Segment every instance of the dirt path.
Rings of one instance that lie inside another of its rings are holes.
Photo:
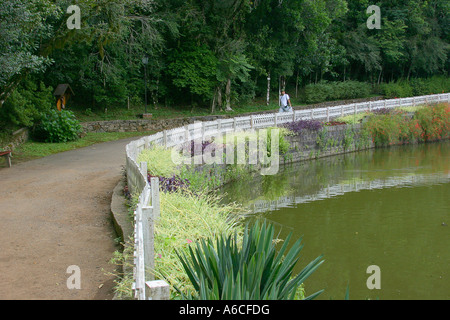
[[[108,263],[117,247],[114,241],[115,235],[111,220],[110,205],[112,191],[122,175],[122,169],[125,164],[125,145],[137,137],[96,145],[14,165],[10,168],[0,168],[0,299],[75,299],[83,300],[112,298],[113,276],[104,275],[106,271],[113,271],[115,267]],[[72,265],[79,266],[81,273],[81,289],[68,289],[66,283],[70,274],[66,273],[67,268]]]

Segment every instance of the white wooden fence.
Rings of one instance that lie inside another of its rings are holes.
[[[130,192],[140,194],[139,202],[135,211],[135,252],[134,285],[135,298],[140,300],[151,299],[169,299],[169,286],[163,281],[154,281],[151,270],[154,266],[153,226],[160,213],[159,208],[159,182],[158,178],[153,178],[150,184],[147,180],[147,163],[138,164],[137,159],[142,151],[154,145],[161,145],[167,148],[176,146],[194,139],[199,139],[209,135],[216,135],[232,131],[241,131],[245,130],[272,127],[298,120],[314,120],[329,121],[335,118],[385,108],[396,108],[404,106],[413,106],[431,103],[450,102],[450,93],[439,94],[407,98],[382,100],[312,109],[298,110],[288,113],[282,113],[262,114],[196,123],[169,130],[165,130],[129,143],[126,147],[126,163],[127,181]]]

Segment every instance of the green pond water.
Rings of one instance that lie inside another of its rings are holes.
[[[445,142],[371,150],[319,159],[285,166],[274,176],[256,176],[227,185],[222,189],[230,196],[226,201],[232,200],[243,205],[251,212],[247,220],[264,219],[274,224],[279,238],[284,238],[292,231],[294,240],[302,236],[304,246],[296,271],[300,271],[308,263],[321,254],[325,261],[305,283],[306,294],[311,294],[321,289],[326,289],[317,299],[344,299],[348,284],[351,299],[378,299],[383,300],[406,299],[450,299],[450,142]],[[378,266],[380,271],[380,289],[368,289],[366,282],[373,273],[367,273],[367,268],[372,265]]]

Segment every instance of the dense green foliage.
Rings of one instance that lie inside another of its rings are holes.
[[[383,84],[380,89],[381,93],[387,98],[399,98],[415,96],[419,96],[439,93],[450,92],[450,78],[439,76],[435,76],[428,79],[413,79],[409,81],[402,80],[395,81],[387,84]]]
[[[179,257],[188,276],[195,290],[192,294],[184,295],[187,299],[211,300],[289,300],[294,299],[303,282],[318,268],[323,261],[320,256],[307,265],[298,275],[293,276],[293,269],[297,262],[303,246],[300,238],[288,249],[291,234],[287,238],[279,250],[276,249],[276,242],[273,225],[259,222],[245,229],[242,240],[238,240],[237,235],[222,235],[216,238],[201,239],[194,247],[189,246],[189,257],[182,253],[178,253]],[[318,295],[320,291],[306,298],[311,299]]]
[[[432,141],[449,138],[450,124],[450,106],[447,104],[441,104],[437,105],[420,108],[415,112],[413,117],[409,116],[407,112],[400,110],[389,111],[385,114],[371,115],[364,124],[364,128],[369,134],[373,142],[377,146],[386,146],[401,143],[410,143],[417,142]]]
[[[304,91],[304,96],[305,102],[310,103],[316,103],[326,101],[341,100],[361,98],[365,98],[369,96],[372,91],[371,86],[367,83],[355,81],[346,81],[344,82],[321,82],[316,84],[312,84],[305,86]]]
[[[30,80],[25,80],[10,95],[0,110],[0,126],[4,128],[25,126],[30,127],[41,120],[43,114],[51,110],[54,105],[55,100],[52,94],[52,87],[46,87],[43,82],[37,83],[33,82]]]
[[[78,139],[81,132],[81,126],[78,121],[74,116],[73,112],[65,110],[59,111],[55,110],[51,110],[42,116],[40,123],[36,126],[34,134],[35,138],[40,141],[55,143],[72,141]]]
[[[76,2],[81,10],[81,29],[69,30],[65,24],[68,18],[67,7],[73,2],[66,0],[3,0],[0,5],[0,107],[9,109],[1,115],[2,126],[13,122],[20,126],[35,122],[32,109],[41,108],[32,103],[27,103],[16,94],[24,95],[22,82],[26,79],[44,88],[54,88],[61,83],[69,83],[76,95],[69,103],[94,111],[114,107],[124,108],[128,105],[142,105],[145,94],[144,69],[147,74],[147,97],[152,107],[170,106],[176,108],[194,106],[213,111],[219,109],[228,110],[254,99],[265,101],[268,89],[273,92],[271,101],[280,87],[286,87],[291,95],[306,102],[366,96],[369,89],[385,83],[395,83],[379,87],[380,91],[391,97],[434,91],[415,79],[441,75],[444,80],[448,73],[449,25],[450,3],[443,0],[376,1],[318,0],[281,1],[277,0],[147,0],[81,0]],[[366,23],[369,15],[366,11],[372,3],[381,7],[381,29],[368,29]],[[148,65],[145,69],[141,59],[148,56]],[[404,86],[401,78],[410,81]]]

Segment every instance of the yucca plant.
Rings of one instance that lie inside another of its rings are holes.
[[[184,254],[177,253],[188,276],[195,290],[192,294],[182,295],[184,299],[213,300],[292,300],[301,284],[316,270],[323,261],[320,256],[311,262],[297,275],[293,277],[293,269],[299,259],[299,254],[303,246],[300,239],[294,243],[290,250],[286,253],[292,233],[286,238],[281,248],[277,252],[273,225],[257,222],[250,228],[246,227],[241,242],[236,235],[232,236],[220,236],[215,240],[210,238],[202,240],[189,248],[189,258]],[[319,291],[305,299],[313,299],[323,291]]]

